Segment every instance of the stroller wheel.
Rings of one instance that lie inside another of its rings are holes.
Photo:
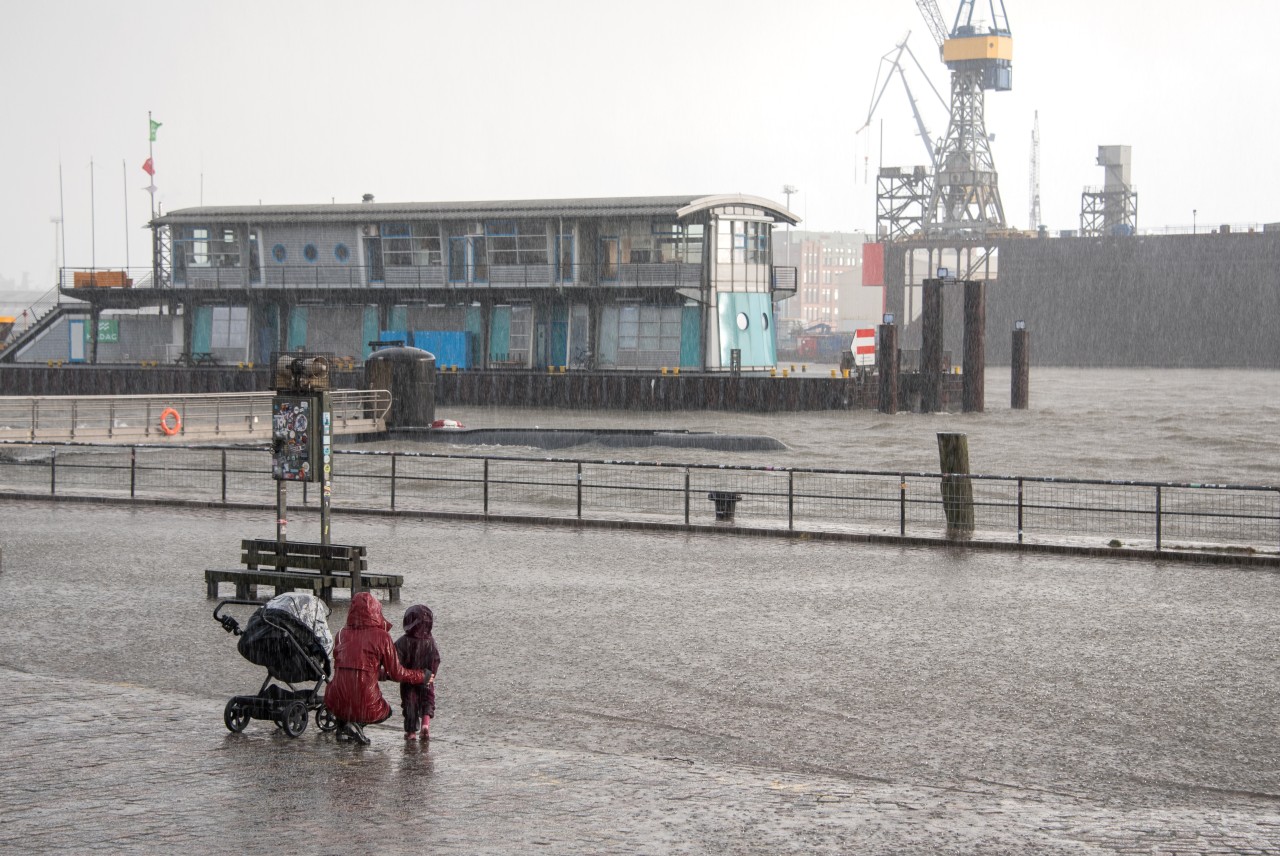
[[[338,722],[335,716],[325,706],[321,705],[315,712],[314,716],[317,727],[322,731],[327,733],[333,731],[338,728]]]
[[[234,699],[228,701],[224,709],[224,722],[229,731],[236,733],[242,732],[250,719],[250,715],[248,710]]]
[[[285,708],[281,721],[281,726],[289,737],[296,737],[302,734],[307,726],[307,707],[302,701],[294,701]]]

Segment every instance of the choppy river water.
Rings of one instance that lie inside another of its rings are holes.
[[[979,414],[934,414],[902,413],[892,416],[867,411],[752,414],[709,411],[643,412],[437,406],[437,417],[457,419],[469,428],[624,428],[704,431],[772,436],[788,446],[784,452],[747,452],[651,447],[630,450],[599,446],[582,446],[550,453],[528,448],[394,443],[384,447],[595,458],[929,472],[938,471],[937,433],[959,431],[968,434],[971,468],[975,473],[1214,483],[1280,484],[1280,372],[1264,370],[1063,369],[1045,368],[1032,370],[1030,409],[1018,411],[1009,407],[1009,368],[990,368],[986,378],[986,412]],[[826,375],[826,367],[811,366],[808,374]]]

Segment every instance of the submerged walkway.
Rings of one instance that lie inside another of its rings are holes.
[[[985,556],[910,548],[614,531],[568,531],[490,522],[336,516],[335,538],[369,546],[370,567],[405,573],[403,603],[384,606],[396,628],[408,604],[431,604],[444,661],[431,745],[405,744],[395,720],[369,729],[371,747],[340,744],[310,725],[294,740],[259,720],[233,735],[221,723],[227,697],[256,690],[263,671],[240,658],[205,597],[201,568],[235,560],[239,538],[272,530],[272,515],[260,511],[37,503],[0,499],[0,597],[7,619],[1,626],[0,852],[434,854],[1063,854],[1280,854],[1280,742],[1273,715],[1280,692],[1274,618],[1280,599],[1280,576],[1268,571],[1004,554]],[[345,621],[345,601],[336,601],[330,627]]]

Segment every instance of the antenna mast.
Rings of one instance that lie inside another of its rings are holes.
[[[1030,193],[1029,229],[1034,231],[1039,229],[1041,222],[1039,147],[1038,109],[1035,114],[1031,138],[1030,171],[1029,185]]]

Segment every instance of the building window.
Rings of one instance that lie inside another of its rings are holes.
[[[348,247],[344,243],[340,243],[335,246],[334,251],[335,258],[342,263],[348,262],[350,257],[350,252]]]
[[[248,311],[246,307],[216,307],[212,308],[210,348],[241,349],[246,347],[248,339]]]
[[[435,222],[415,222],[411,224],[407,223],[381,224],[381,229],[384,263],[388,267],[418,267],[439,266],[443,264],[443,256],[439,224]]]
[[[318,257],[318,251],[314,244],[309,243],[304,247],[303,254],[304,258],[309,262],[313,263],[317,261]]]
[[[218,267],[239,267],[241,262],[241,252],[237,234],[234,229],[226,228],[218,230],[205,227],[193,227],[186,238],[178,241],[178,250],[187,267],[201,268]]]
[[[655,221],[651,227],[656,240],[655,261],[666,263],[674,262],[690,264],[701,264],[703,256],[703,242],[704,228],[702,224],[685,224]]]
[[[548,242],[545,221],[493,221],[485,224],[490,265],[546,265],[548,261]]]

